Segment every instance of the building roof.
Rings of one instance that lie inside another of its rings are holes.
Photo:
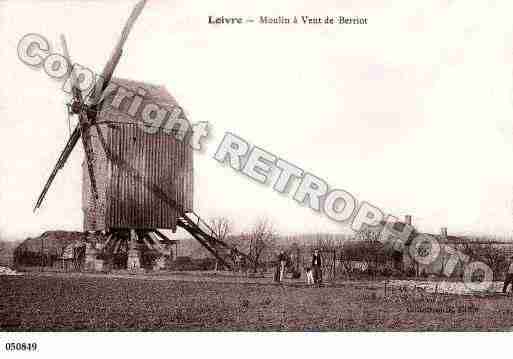
[[[113,78],[106,90],[106,94],[99,115],[98,121],[108,120],[109,121],[126,123],[131,122],[138,123],[142,121],[141,112],[148,104],[153,104],[166,111],[176,118],[180,118],[188,121],[181,107],[176,100],[163,85],[156,85],[144,82],[118,78]],[[114,102],[117,93],[121,91],[120,88],[124,91],[131,93],[118,103]],[[136,96],[142,97],[142,102],[137,107]],[[131,115],[129,109],[133,106],[132,110],[137,108],[136,114]]]
[[[16,252],[24,252],[41,253],[42,250],[49,254],[60,255],[64,247],[70,244],[84,244],[86,238],[84,232],[66,231],[46,231],[41,236],[34,238],[28,238],[24,241],[16,248]]]

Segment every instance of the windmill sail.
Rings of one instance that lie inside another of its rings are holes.
[[[76,75],[72,67],[71,74],[71,83],[72,93],[75,104],[75,112],[79,117],[79,123],[74,130],[51,173],[34,207],[34,211],[39,208],[55,177],[60,168],[62,168],[79,139],[81,137],[82,142],[84,149],[91,186],[91,191],[94,197],[98,198],[96,182],[94,175],[94,155],[89,133],[90,127],[94,125],[95,118],[89,118],[88,108],[95,110],[99,99],[111,80],[112,76],[122,54],[122,48],[135,22],[141,13],[146,3],[146,0],[141,0],[134,8],[123,29],[119,40],[115,47],[113,52],[102,73],[101,77],[97,83],[92,95],[93,101],[88,106],[84,103]],[[72,66],[72,63],[66,41],[64,35],[61,35],[61,39],[64,55]]]
[[[107,87],[111,80],[112,76],[122,54],[122,49],[135,22],[141,13],[146,3],[146,0],[142,0],[135,6],[122,31],[120,38],[113,51],[110,58],[106,64],[102,73],[96,84],[92,97],[92,104],[97,104],[100,99],[103,92]]]
[[[71,71],[70,76],[71,84],[71,88],[74,100],[80,103],[83,101],[79,86],[78,85],[78,80],[76,76],[69,52],[68,48],[67,43],[63,34],[61,34],[60,37],[63,50],[64,54],[64,56],[68,61],[70,65]]]
[[[69,139],[64,149],[61,153],[59,158],[50,175],[38,199],[34,208],[34,211],[39,208],[44,199],[44,198],[50,187],[57,173],[64,165],[77,142],[80,136],[80,129],[78,125],[77,125],[74,130]]]

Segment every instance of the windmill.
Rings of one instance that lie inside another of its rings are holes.
[[[209,251],[221,265],[230,268],[233,264],[236,255],[247,256],[218,239],[214,231],[193,210],[193,163],[192,148],[188,143],[162,131],[151,133],[145,130],[127,114],[130,104],[126,102],[117,107],[107,105],[115,94],[109,89],[122,87],[126,91],[141,94],[139,104],[141,108],[148,104],[155,104],[171,112],[177,108],[177,103],[164,87],[135,81],[112,78],[123,51],[123,47],[134,24],[146,4],[145,0],[136,4],[123,29],[119,40],[99,79],[88,95],[84,97],[73,67],[70,76],[72,100],[68,107],[70,114],[78,117],[78,122],[71,134],[36,202],[34,211],[40,207],[58,171],[63,168],[70,154],[80,139],[84,150],[85,158],[83,165],[82,207],[84,214],[84,231],[104,234],[103,252],[114,256],[120,253],[126,255],[127,268],[138,268],[141,247],[164,254],[163,244],[172,242],[159,229],[176,230],[177,226],[185,229]],[[65,58],[72,64],[65,37],[60,35]],[[181,119],[187,120],[181,111]]]

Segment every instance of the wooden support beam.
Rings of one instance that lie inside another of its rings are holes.
[[[154,233],[150,231],[150,232],[147,233],[148,238],[150,238],[154,244],[154,247],[162,254],[166,254],[165,251],[157,237]]]
[[[115,240],[114,251],[113,249],[113,254],[117,253],[121,245],[122,241],[120,238],[116,238]]]
[[[145,235],[141,237],[141,238],[144,243],[148,248],[148,249],[153,250],[155,249],[154,246],[151,245],[146,238],[147,236]]]
[[[137,243],[138,237],[137,233],[135,229],[130,229],[130,238],[129,242],[128,249],[135,249]]]
[[[103,246],[103,251],[107,251],[106,250],[109,244],[113,237],[113,233],[110,233],[108,236],[108,237]]]
[[[156,229],[155,228],[152,232],[154,233],[164,241],[171,242],[172,242],[168,237],[163,234],[163,233]]]

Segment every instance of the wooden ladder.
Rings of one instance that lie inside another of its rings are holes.
[[[185,230],[190,234],[217,259],[220,264],[224,267],[231,270],[234,268],[235,262],[235,256],[239,256],[244,257],[248,262],[253,262],[249,256],[219,239],[214,230],[198,215],[194,212],[189,212],[178,218],[177,225]]]

